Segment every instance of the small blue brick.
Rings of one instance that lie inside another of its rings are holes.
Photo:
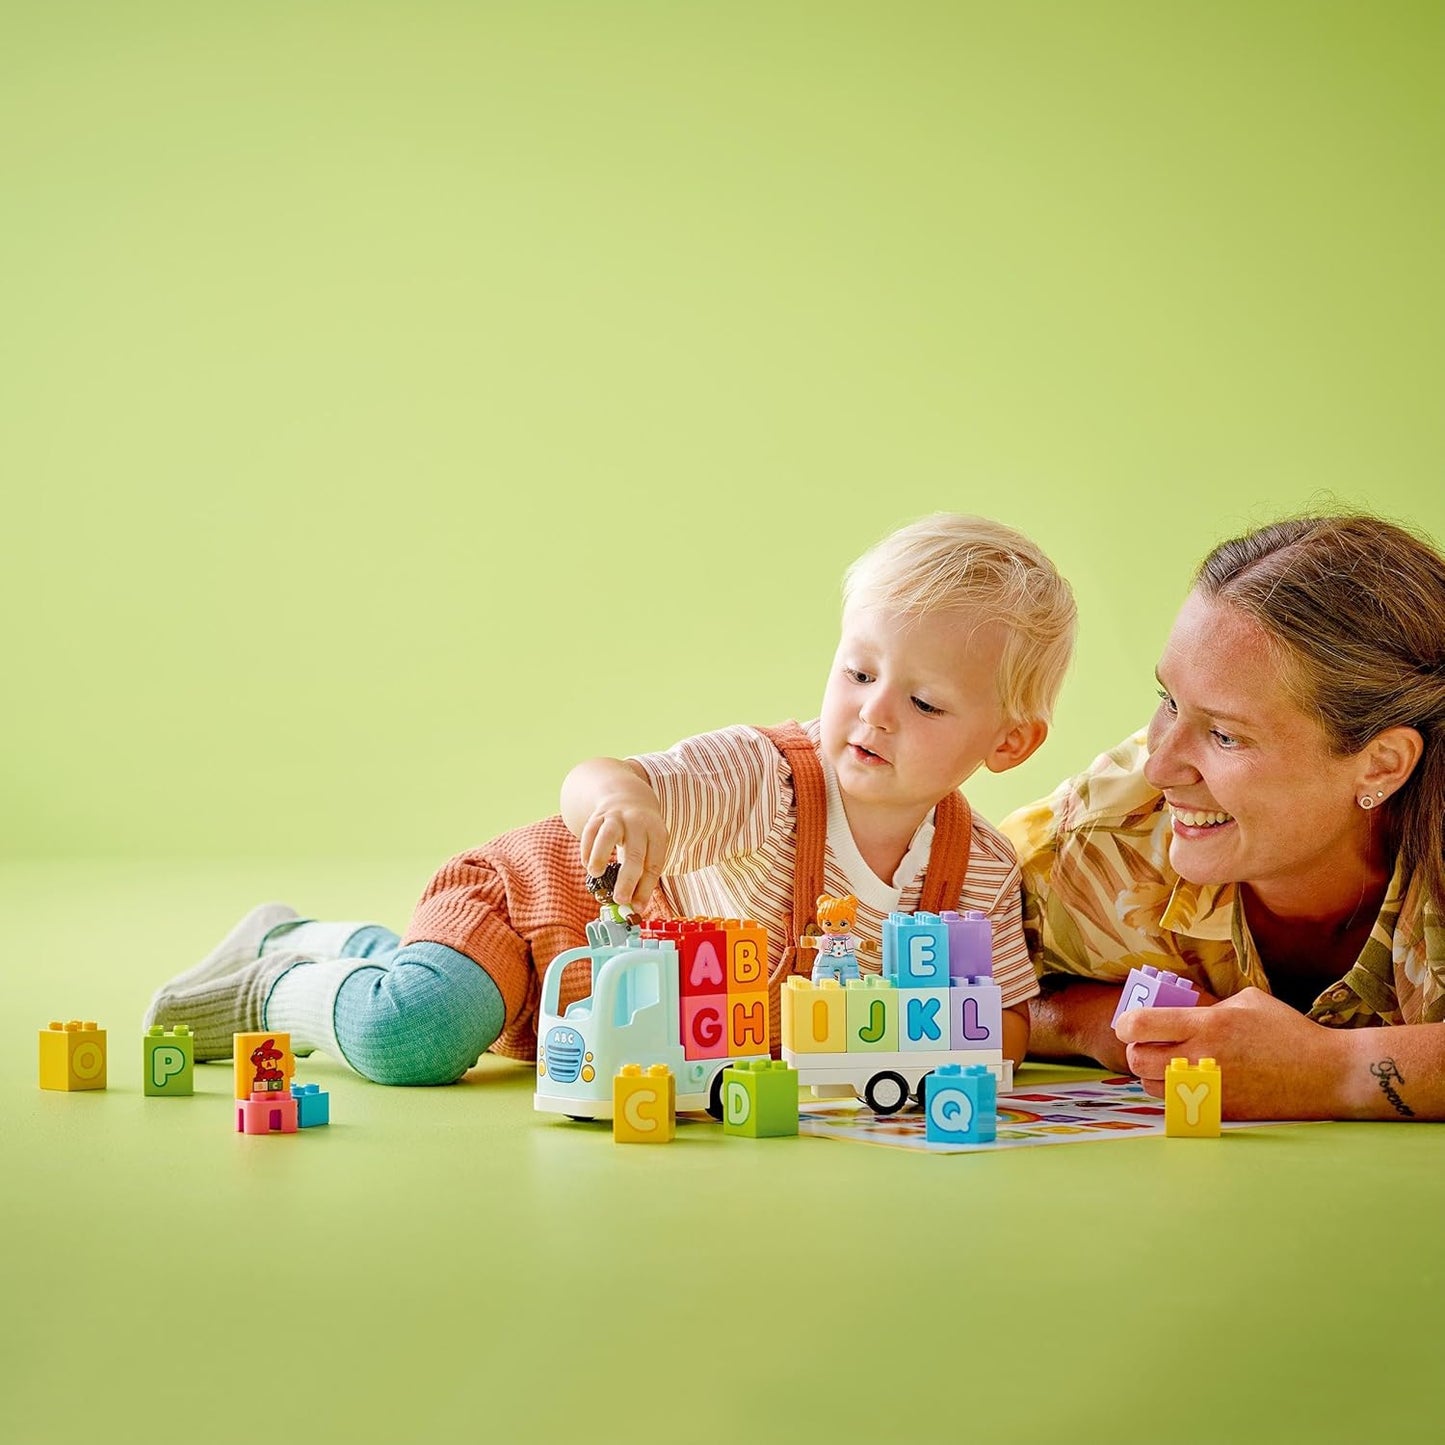
[[[329,1125],[329,1093],[321,1090],[314,1084],[299,1085],[292,1083],[291,1094],[297,1100],[298,1116],[298,1128],[305,1128]]]

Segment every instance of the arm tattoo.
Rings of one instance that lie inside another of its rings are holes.
[[[1393,1084],[1397,1081],[1403,1084],[1405,1081],[1393,1059],[1387,1058],[1370,1065],[1370,1071],[1375,1077],[1382,1092],[1399,1114],[1405,1117],[1414,1117],[1414,1112],[1402,1099]]]

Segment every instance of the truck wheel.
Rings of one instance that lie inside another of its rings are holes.
[[[723,1087],[724,1069],[719,1069],[711,1082],[706,1112],[713,1119],[718,1122],[722,1122],[724,1118]]]
[[[915,1093],[913,1097],[920,1108],[926,1106],[926,1080],[929,1074],[925,1074],[919,1079]]]
[[[864,1091],[864,1101],[876,1115],[888,1115],[898,1112],[909,1100],[909,1089],[906,1079],[894,1071],[883,1071],[869,1078]]]

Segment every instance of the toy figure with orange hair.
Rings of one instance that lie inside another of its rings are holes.
[[[840,897],[820,895],[816,904],[817,934],[810,934],[806,942],[811,942],[816,950],[816,958],[810,977],[815,984],[824,979],[836,979],[844,988],[850,979],[857,979],[860,975],[856,953],[864,941],[853,932],[857,915],[858,899],[851,894]]]

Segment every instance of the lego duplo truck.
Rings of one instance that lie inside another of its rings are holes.
[[[536,1109],[579,1119],[610,1119],[613,1112],[613,1080],[624,1064],[667,1065],[675,1077],[677,1111],[704,1111],[721,1120],[723,1071],[732,1062],[768,1058],[770,1033],[766,929],[743,920],[672,920],[633,928],[607,921],[588,925],[589,945],[558,954],[544,976],[538,1031]],[[582,969],[590,970],[590,989],[563,1008],[564,974],[574,993]]]
[[[736,920],[685,920],[633,927],[604,922],[588,925],[589,945],[558,955],[545,974],[541,999],[535,1109],[583,1120],[612,1117],[612,1080],[624,1064],[667,1065],[676,1079],[676,1108],[722,1117],[723,1070],[734,1061],[768,1058],[769,1025],[766,932],[760,925]],[[817,1095],[856,1095],[878,1114],[891,1114],[922,1094],[924,1077],[942,1064],[983,1064],[992,1070],[1002,1090],[1012,1085],[1012,1064],[1002,1056],[1002,998],[992,977],[991,930],[984,914],[894,914],[884,922],[882,974],[840,984],[789,977],[782,992],[782,1057]],[[575,972],[568,992],[584,994],[563,1008],[564,974],[587,969],[589,987],[581,988]]]
[[[832,978],[816,982],[797,976],[786,978],[781,997],[782,1059],[797,1070],[799,1086],[812,1086],[815,1095],[857,1094],[877,1115],[895,1113],[912,1099],[924,1103],[924,1077],[942,1065],[984,1064],[994,1073],[999,1089],[1012,1087],[1012,1063],[1002,1055],[1002,995],[992,976],[991,928],[985,914],[946,912],[940,915],[892,913],[884,923],[882,973],[849,980],[845,988]]]

